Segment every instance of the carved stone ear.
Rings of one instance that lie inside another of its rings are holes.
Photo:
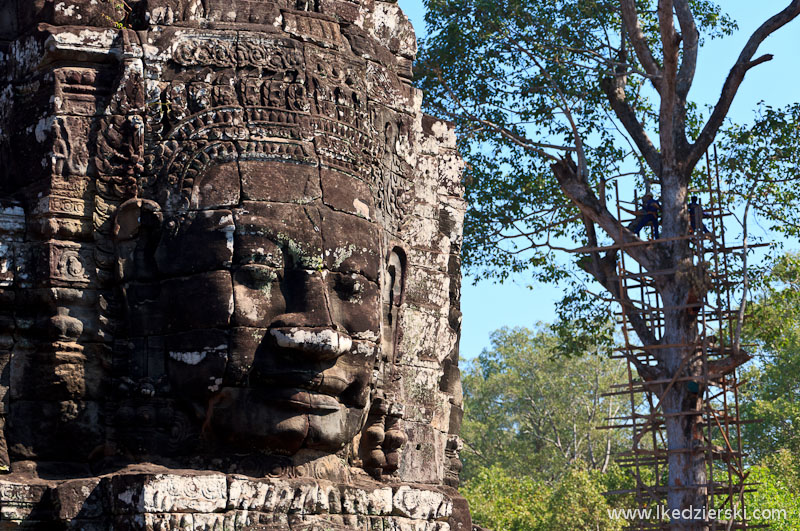
[[[160,206],[154,201],[138,198],[133,198],[121,204],[118,208],[115,217],[113,228],[113,237],[116,242],[122,242],[136,238],[138,235],[144,219],[149,217],[155,219],[159,226],[163,220],[163,216]]]
[[[135,198],[127,201],[119,206],[115,215],[112,232],[116,255],[116,275],[118,279],[127,281],[137,276],[142,277],[151,276],[155,269],[155,262],[152,257],[160,234],[163,217],[160,206],[155,201]]]
[[[396,345],[398,340],[397,325],[400,307],[404,299],[407,259],[404,251],[397,247],[392,250],[387,259],[382,281],[383,318],[384,322],[382,348],[388,360],[393,364],[395,360]]]
[[[384,272],[383,287],[383,298],[388,324],[394,326],[396,319],[397,308],[402,304],[404,293],[406,269],[406,257],[404,251],[399,248],[394,248],[387,258],[386,269]]]

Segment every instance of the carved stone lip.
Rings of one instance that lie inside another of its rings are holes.
[[[349,351],[352,346],[352,338],[348,335],[328,327],[274,327],[269,330],[270,335],[274,338],[279,348],[297,350],[311,355],[320,360],[336,358]]]
[[[288,387],[290,388],[276,388],[270,394],[270,398],[293,406],[300,409],[308,411],[328,412],[339,412],[344,406],[335,397],[325,394],[307,390],[307,389]]]
[[[259,374],[259,379],[265,388],[276,389],[291,389],[295,388],[317,394],[325,395],[339,399],[341,394],[349,388],[351,384],[348,380],[335,373],[332,368],[321,372],[311,371],[283,371],[263,374]]]

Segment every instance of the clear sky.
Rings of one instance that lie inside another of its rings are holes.
[[[465,276],[462,297],[463,323],[462,327],[461,354],[463,358],[472,358],[489,345],[489,332],[504,326],[532,326],[538,321],[552,322],[554,305],[561,295],[561,290],[555,285],[536,285],[528,290],[529,281],[522,275],[501,285],[483,281],[475,287],[470,278]],[[736,122],[749,122],[757,103],[763,100],[776,108],[800,100],[800,20],[795,20],[774,34],[762,44],[756,56],[766,53],[775,55],[773,60],[757,67],[748,73],[732,106],[729,116]],[[788,5],[788,0],[723,0],[722,5],[739,25],[739,30],[731,36],[721,40],[707,41],[698,56],[698,69],[690,97],[702,105],[715,103],[720,93],[723,82],[746,40],[761,23]],[[425,35],[423,0],[399,0],[399,4],[413,24],[418,36]]]

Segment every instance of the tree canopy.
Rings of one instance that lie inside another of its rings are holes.
[[[616,406],[615,398],[598,396],[596,384],[615,377],[620,365],[590,350],[566,358],[554,356],[556,336],[542,324],[534,330],[501,328],[492,334],[492,346],[468,364],[464,373],[465,413],[462,434],[465,440],[462,494],[468,499],[474,524],[496,531],[520,531],[592,529],[612,530],[626,527],[625,514],[634,507],[631,494],[600,495],[607,492],[623,493],[635,485],[629,470],[595,459],[594,466],[584,444],[594,431],[595,443],[606,444],[602,437],[612,436],[612,453],[629,444],[623,432],[600,432],[593,430],[585,414],[596,400],[613,400],[599,405],[601,410]],[[800,527],[800,453],[791,425],[798,423],[794,415],[785,413],[796,397],[792,388],[775,393],[776,389],[796,381],[796,344],[800,321],[796,299],[800,277],[799,258],[788,254],[770,274],[753,307],[755,315],[745,330],[746,341],[758,341],[758,354],[765,362],[750,370],[755,380],[745,397],[754,399],[755,413],[765,417],[764,424],[748,424],[745,440],[752,458],[747,480],[760,486],[746,494],[746,506],[754,524],[765,524],[776,530],[794,530]],[[582,451],[564,456],[555,442],[558,438],[573,441],[573,434],[584,441]]]
[[[605,422],[606,417],[618,416],[625,405],[625,396],[602,397],[611,384],[621,382],[625,377],[625,364],[588,349],[565,358],[557,355],[555,335],[541,324],[536,331],[523,328],[501,328],[491,335],[492,348],[486,349],[469,364],[463,374],[465,417],[461,432],[466,446],[462,452],[465,465],[461,477],[469,479],[480,469],[496,466],[516,471],[541,480],[549,481],[561,477],[574,463],[583,462],[591,469],[606,471],[612,456],[626,446],[625,434],[617,430],[597,430],[596,426]]]
[[[713,109],[700,108],[688,98],[697,65],[697,51],[705,40],[728,37],[738,27],[717,3],[705,0],[663,2],[650,1],[518,0],[426,0],[429,38],[421,42],[417,73],[426,94],[425,104],[432,113],[449,117],[458,125],[461,152],[468,162],[466,176],[469,208],[465,230],[464,264],[476,278],[504,279],[515,272],[528,272],[534,280],[572,285],[558,310],[562,317],[582,316],[596,332],[601,322],[589,319],[607,307],[601,298],[586,295],[586,267],[556,251],[587,245],[629,240],[604,206],[612,198],[611,187],[617,184],[629,200],[634,189],[674,193],[662,187],[664,169],[671,165],[698,186],[703,175],[703,154],[716,137],[722,143],[721,162],[726,172],[730,200],[740,205],[750,196],[755,210],[771,221],[772,228],[795,234],[798,224],[782,222],[798,203],[796,176],[788,173],[798,162],[800,110],[796,105],[783,109],[761,108],[752,125],[726,124],[725,116],[745,73],[773,56],[755,52],[766,37],[796,16],[800,8],[797,1],[766,21],[751,37],[737,58],[732,55],[730,75],[720,82],[721,96]],[[574,183],[559,179],[553,164],[575,160]]]
[[[626,521],[608,510],[630,508],[630,496],[603,497],[604,492],[632,488],[632,478],[610,460],[611,456],[625,447],[627,434],[616,430],[596,430],[595,425],[605,417],[615,415],[622,406],[621,397],[602,397],[605,387],[623,378],[624,363],[598,354],[596,347],[561,358],[556,353],[556,335],[546,326],[541,324],[533,330],[525,328],[501,328],[491,335],[492,346],[471,361],[463,375],[465,417],[461,432],[465,445],[461,455],[465,465],[460,476],[464,482],[461,491],[469,501],[473,522],[496,531],[531,531],[589,529],[618,530]]]
[[[706,263],[690,240],[689,196],[704,188],[702,162],[716,138],[724,141],[723,177],[731,187],[727,205],[734,213],[743,208],[742,225],[746,226],[751,210],[775,221],[775,228],[791,233],[794,229],[777,221],[797,207],[797,147],[799,140],[796,108],[767,110],[755,124],[746,128],[726,127],[726,117],[744,77],[773,56],[758,52],[765,39],[800,15],[800,0],[786,0],[785,8],[765,19],[731,60],[729,74],[720,83],[720,98],[708,109],[700,109],[689,97],[698,66],[698,50],[705,39],[724,38],[736,29],[735,23],[711,0],[427,0],[429,38],[423,43],[419,66],[430,111],[454,119],[460,134],[460,148],[466,159],[469,207],[464,246],[465,264],[480,276],[502,278],[515,271],[528,271],[539,281],[569,281],[575,287],[562,303],[559,313],[571,323],[589,323],[589,333],[603,325],[595,306],[613,301],[628,309],[635,306],[616,273],[620,249],[649,276],[660,301],[658,330],[640,313],[626,311],[626,318],[642,345],[651,348],[653,362],[628,355],[641,378],[647,382],[672,381],[676,385],[655,383],[669,441],[668,509],[705,507],[707,490],[706,464],[693,456],[704,429],[700,411],[703,398],[692,381],[709,375],[718,378],[750,359],[736,339],[731,348],[718,347],[719,360],[695,355],[704,348],[693,302],[704,300],[708,289]],[[651,193],[659,198],[660,239],[646,243],[611,203],[615,185],[622,194]],[[672,529],[706,529],[706,522],[693,517],[674,520]]]

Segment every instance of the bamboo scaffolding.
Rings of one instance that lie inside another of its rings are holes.
[[[730,279],[731,255],[745,250],[770,245],[766,243],[735,245],[726,243],[723,219],[733,214],[726,209],[722,195],[714,150],[714,170],[712,174],[711,158],[707,152],[706,188],[693,192],[709,197],[702,220],[712,229],[706,233],[696,232],[681,236],[651,240],[632,239],[629,235],[619,235],[622,240],[604,247],[581,247],[570,251],[574,253],[618,252],[616,274],[613,280],[619,287],[619,297],[610,299],[620,307],[614,314],[622,332],[624,345],[614,349],[611,358],[627,360],[627,382],[612,385],[602,396],[628,396],[629,412],[607,417],[599,430],[618,429],[630,430],[632,437],[632,448],[616,455],[616,462],[633,473],[636,488],[610,492],[606,495],[633,494],[641,510],[663,502],[668,491],[665,474],[670,455],[689,454],[703,456],[707,469],[707,484],[671,487],[677,489],[702,488],[706,490],[706,506],[715,510],[728,509],[744,514],[745,493],[752,491],[758,484],[748,481],[743,465],[744,454],[741,438],[741,425],[757,421],[739,418],[739,389],[743,382],[738,381],[735,363],[719,373],[709,374],[709,362],[730,357],[733,353],[733,332],[739,309],[732,306],[732,291],[737,285]],[[659,284],[664,278],[677,273],[675,269],[647,271],[633,258],[633,268],[627,267],[628,255],[641,246],[682,241],[687,241],[696,266],[700,266],[707,290],[698,296],[699,300],[682,305],[665,307],[659,292]],[[686,310],[697,314],[697,341],[690,344],[663,344],[665,313]],[[675,417],[698,417],[703,440],[691,448],[666,448],[665,421]],[[638,377],[634,363],[655,364],[664,350],[682,350],[683,361],[673,377],[646,381]],[[696,383],[702,398],[700,409],[675,412],[662,412],[662,400],[676,384],[689,385],[687,381]],[[645,345],[634,343],[635,332],[629,318],[635,314],[646,321],[657,343]],[[641,214],[638,197],[631,201],[620,200],[618,187],[616,193],[618,220]],[[753,529],[766,527],[752,525],[740,518],[733,521],[707,520],[710,530]],[[630,523],[630,530],[669,529],[666,521],[652,521],[643,517]],[[701,375],[684,375],[689,360],[701,361]]]

